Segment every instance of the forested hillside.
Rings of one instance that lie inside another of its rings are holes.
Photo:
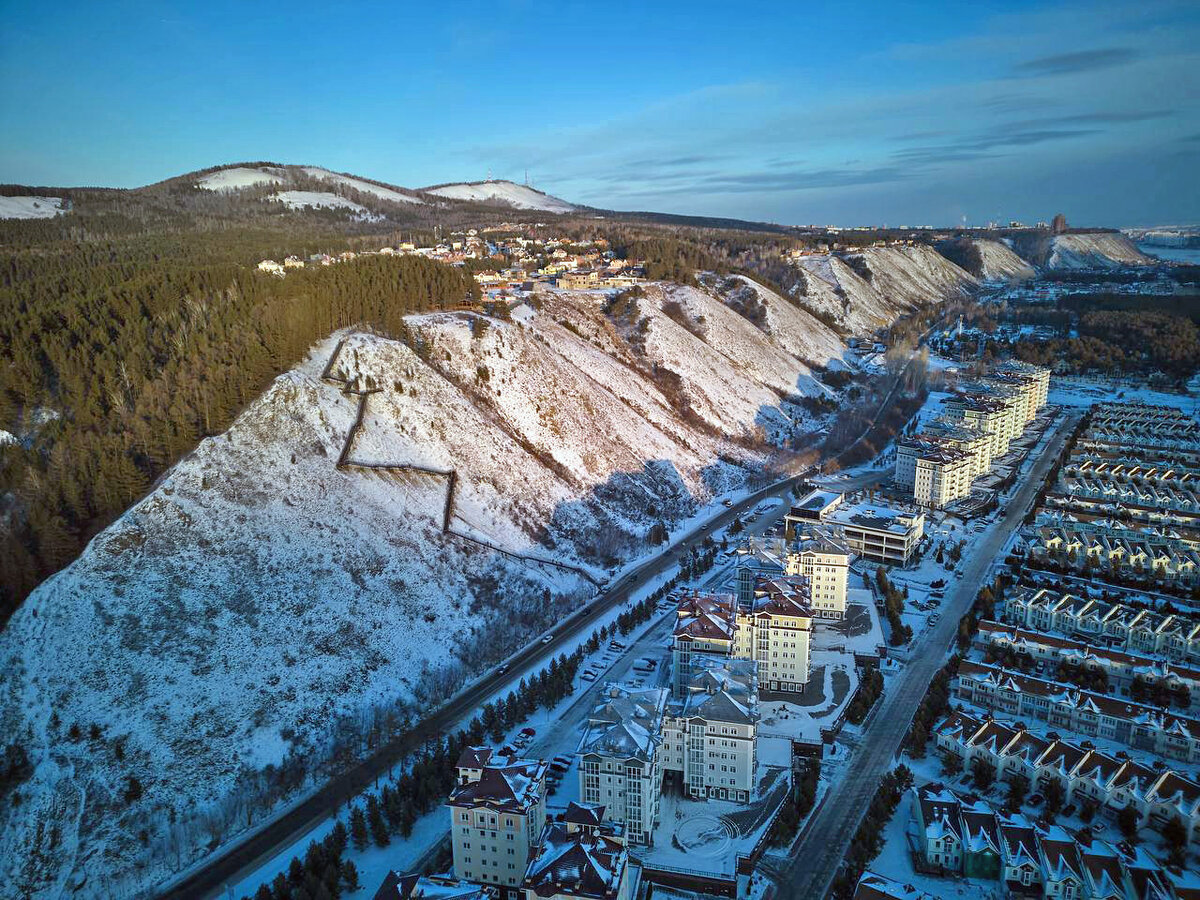
[[[462,271],[417,257],[370,257],[350,265],[310,268],[280,279],[257,273],[247,265],[274,252],[345,248],[352,241],[338,232],[315,229],[283,233],[245,229],[121,235],[75,243],[66,233],[49,242],[36,238],[67,229],[61,219],[5,225],[0,299],[0,429],[16,437],[0,444],[0,620],[5,618],[35,584],[77,556],[84,543],[146,490],[147,486],[203,436],[220,432],[276,375],[290,367],[319,338],[340,327],[363,323],[395,335],[404,313],[445,307],[449,299],[476,297],[475,283]]]

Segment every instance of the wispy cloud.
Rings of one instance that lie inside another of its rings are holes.
[[[1014,70],[1018,75],[1026,77],[1052,76],[1074,74],[1112,68],[1132,62],[1140,55],[1130,47],[1109,47],[1041,57],[1018,64]]]

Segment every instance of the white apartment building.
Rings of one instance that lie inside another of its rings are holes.
[[[545,783],[547,764],[542,761],[523,760],[494,755],[489,748],[468,748],[459,759],[458,782],[447,801],[451,814],[451,837],[455,873],[459,878],[496,887],[502,897],[522,898],[519,887],[524,877],[532,848],[545,825]]]
[[[679,604],[673,642],[673,696],[681,698],[694,673],[692,660],[710,656],[751,660],[758,664],[758,688],[762,690],[796,692],[804,690],[809,678],[809,652],[814,614],[809,598],[808,580],[803,576],[782,576],[770,579],[759,577],[749,604],[739,604],[733,595],[694,595],[684,598]]]
[[[1009,397],[1003,397],[989,390],[961,390],[943,401],[949,418],[954,422],[962,421],[988,435],[990,442],[990,456],[994,460],[1007,453],[1011,440],[1020,433],[1024,425],[1020,404]]]
[[[663,713],[668,694],[665,689],[637,689],[610,683],[605,688],[602,698],[590,715],[588,728],[580,748],[581,756],[579,765],[580,795],[583,803],[604,807],[604,821],[624,823],[629,840],[637,844],[648,844],[658,813],[662,779],[663,756],[659,752],[662,736]]]
[[[939,419],[926,424],[918,435],[898,440],[893,479],[901,486],[914,487],[918,459],[933,448],[946,447],[966,453],[970,459],[970,478],[973,479],[987,473],[991,465],[991,441],[989,435],[966,423]]]
[[[662,768],[665,773],[679,772],[684,792],[690,797],[729,799],[747,803],[753,796],[757,763],[757,666],[750,660],[710,657],[692,660],[693,673],[682,699],[668,704],[662,727]]]
[[[844,619],[846,609],[848,573],[850,561],[850,552],[843,542],[832,536],[813,529],[798,534],[793,549],[787,554],[784,573],[789,576],[803,576],[809,582],[809,602],[815,615],[822,618]]]
[[[914,499],[923,506],[940,509],[970,494],[974,464],[973,458],[963,451],[950,447],[934,447],[923,452],[917,457],[914,482]]]

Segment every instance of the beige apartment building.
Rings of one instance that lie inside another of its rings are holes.
[[[458,762],[458,782],[447,801],[451,814],[451,840],[455,874],[460,878],[496,887],[501,897],[522,897],[519,888],[525,875],[531,851],[546,821],[545,794],[546,762],[505,757],[485,747],[473,747],[464,751]]]
[[[797,535],[794,547],[786,557],[784,574],[791,576],[803,576],[809,583],[809,602],[814,614],[821,618],[844,619],[846,609],[847,585],[850,556],[848,548],[839,539],[813,529]]]
[[[973,459],[962,451],[949,447],[935,447],[925,451],[917,457],[914,484],[914,499],[923,506],[940,509],[970,494],[972,481]]]

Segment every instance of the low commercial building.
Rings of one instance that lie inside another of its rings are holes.
[[[828,523],[839,528],[847,549],[873,562],[905,566],[916,552],[924,533],[924,515],[870,504],[858,504],[853,506],[842,505],[827,518]]]
[[[529,859],[531,849],[545,822],[545,782],[547,767],[546,762],[499,757],[490,758],[477,747],[464,752],[457,770],[458,782],[447,801],[451,814],[451,838],[455,873],[459,878],[496,887],[502,897],[523,898],[519,890]]]
[[[825,520],[843,501],[844,495],[840,492],[823,489],[814,489],[794,503],[790,511],[785,517],[785,525],[790,526],[805,527]]]

